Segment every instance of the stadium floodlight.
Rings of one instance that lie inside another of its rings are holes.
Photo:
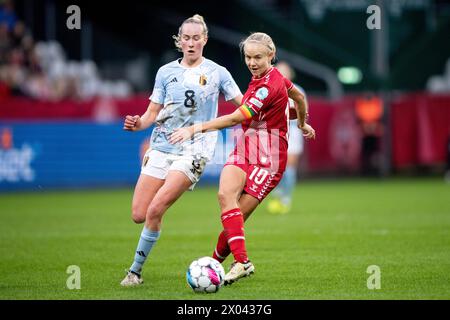
[[[339,68],[338,73],[337,73],[339,81],[344,84],[357,84],[361,82],[362,78],[362,73],[358,68],[351,66],[345,66],[347,67],[343,67]]]

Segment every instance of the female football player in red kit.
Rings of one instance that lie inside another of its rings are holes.
[[[241,123],[243,132],[221,173],[218,197],[221,210],[221,217],[223,228],[218,240],[213,257],[222,263],[231,251],[235,260],[225,278],[225,284],[230,284],[254,272],[255,267],[248,258],[245,243],[244,222],[261,202],[276,186],[280,180],[286,167],[287,158],[289,118],[289,109],[288,98],[293,99],[297,104],[297,112],[298,126],[303,132],[304,138],[315,138],[315,130],[305,122],[306,114],[306,106],[304,102],[302,93],[272,65],[275,58],[276,48],[270,36],[264,33],[254,33],[241,42],[240,46],[245,58],[245,62],[252,75],[252,79],[244,96],[240,107],[234,112],[207,122],[175,130],[170,139],[170,143],[179,143],[188,140],[197,133],[231,127]]]

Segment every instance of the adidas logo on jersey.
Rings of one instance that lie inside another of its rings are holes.
[[[169,83],[176,82],[178,82],[176,77],[175,77],[170,81],[169,82]]]

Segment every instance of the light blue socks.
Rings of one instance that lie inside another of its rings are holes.
[[[133,263],[129,270],[140,275],[143,266],[150,252],[154,245],[160,237],[160,231],[152,231],[148,229],[144,225],[136,251]]]
[[[281,200],[284,205],[290,205],[291,201],[292,193],[296,183],[296,171],[295,167],[287,167],[285,171],[282,179],[277,187],[276,192],[275,192],[277,197]]]

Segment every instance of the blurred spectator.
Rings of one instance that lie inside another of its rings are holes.
[[[11,89],[11,93],[14,95],[23,95],[22,86],[26,79],[26,71],[24,65],[24,57],[23,53],[20,49],[16,48],[9,51],[6,58],[7,64],[2,67],[0,71],[1,81],[5,82],[7,86]]]
[[[0,24],[0,66],[6,63],[7,61],[7,54],[11,48],[11,41],[9,37],[8,28],[7,24],[4,22]]]
[[[54,41],[36,43],[31,34],[24,23],[16,18],[12,1],[5,1],[0,8],[0,98],[3,99],[10,95],[22,95],[37,99],[57,101],[64,99],[90,99],[98,96],[115,97],[126,97],[132,93],[132,86],[127,81],[105,81],[101,79],[96,64],[92,61],[67,61],[64,50],[58,42]]]
[[[15,24],[10,36],[12,42],[12,46],[15,47],[19,47],[22,45],[22,41],[25,36],[26,32],[26,28],[24,23],[21,21],[17,21],[17,23]]]
[[[0,24],[6,23],[7,27],[8,27],[8,31],[12,31],[16,23],[17,19],[14,9],[14,5],[12,0],[4,0],[0,2]]]
[[[356,100],[355,107],[356,115],[360,122],[363,135],[361,143],[361,169],[363,175],[373,175],[379,172],[381,159],[379,152],[380,150],[380,143],[382,132],[382,123],[381,121],[383,113],[383,101],[376,95],[369,94],[364,97]]]

